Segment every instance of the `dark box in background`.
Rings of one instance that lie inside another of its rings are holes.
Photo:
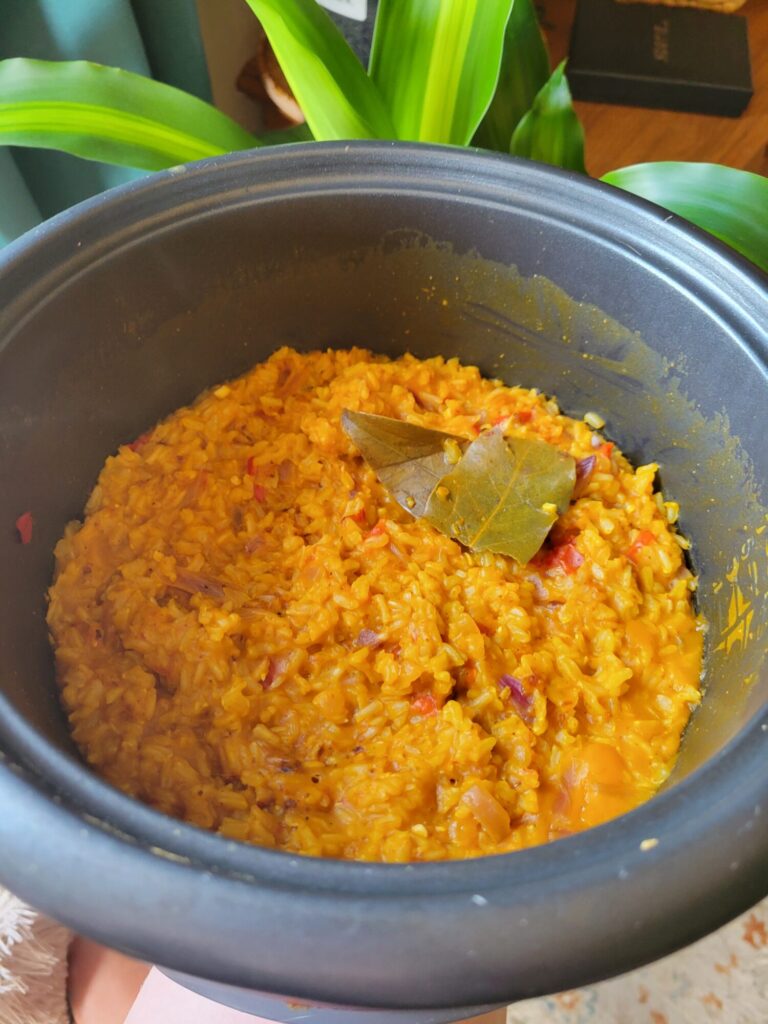
[[[744,17],[688,8],[675,8],[658,5],[618,3],[614,0],[579,0],[571,40],[567,74],[573,97],[584,100],[641,106],[736,117],[743,112],[752,95],[747,23]]]

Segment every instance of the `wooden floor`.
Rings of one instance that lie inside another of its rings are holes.
[[[754,95],[746,111],[737,119],[604,104],[581,102],[575,104],[585,128],[587,169],[595,177],[617,167],[653,160],[688,160],[720,163],[768,175],[768,0],[749,0],[737,13],[748,16]],[[547,37],[553,62],[557,62],[567,55],[571,26],[576,5],[575,0],[541,0],[537,4]]]

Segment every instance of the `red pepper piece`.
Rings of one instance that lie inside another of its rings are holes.
[[[262,485],[254,482],[253,487],[253,498],[260,503],[264,503],[267,496],[267,489]]]
[[[584,563],[584,557],[573,543],[570,542],[557,548],[557,555],[556,564],[568,575],[572,574]]]
[[[643,550],[656,541],[655,535],[650,530],[641,530],[627,551],[627,556],[633,563],[637,564],[639,556]]]
[[[518,422],[522,424],[528,423],[532,418],[533,414],[533,410],[520,410],[516,415]]]
[[[597,451],[605,457],[605,458],[610,459],[614,446],[612,442],[605,442],[598,447]]]
[[[257,468],[255,464],[255,455],[250,455],[247,460],[246,467],[246,473],[251,476],[256,476]]]
[[[422,693],[414,698],[411,702],[411,706],[416,714],[426,717],[436,713],[438,709],[437,701],[433,695],[429,693]]]
[[[31,512],[26,511],[17,518],[15,522],[15,526],[18,533],[19,539],[22,544],[26,545],[30,543],[32,539],[33,529],[33,517]]]
[[[572,574],[584,563],[584,557],[573,542],[569,540],[558,545],[542,555],[538,562],[543,570],[559,569],[568,575]]]
[[[379,520],[372,529],[368,532],[367,536],[370,537],[378,536],[388,532],[386,523],[384,519],[379,519]]]

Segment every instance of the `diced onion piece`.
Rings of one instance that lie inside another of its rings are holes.
[[[508,814],[499,801],[479,785],[475,784],[468,789],[461,799],[467,804],[476,820],[495,842],[499,842],[509,835],[511,828],[510,819]]]
[[[383,638],[381,635],[370,629],[365,628],[360,631],[355,642],[356,646],[361,647],[377,647],[383,642]]]
[[[532,696],[526,690],[521,680],[509,674],[503,674],[499,680],[499,684],[502,689],[509,693],[513,704],[519,715],[527,723],[531,722],[533,715],[533,705]]]
[[[213,598],[220,599],[224,597],[224,588],[219,581],[185,569],[178,569],[176,575],[176,580],[169,586],[190,594],[200,593]]]
[[[597,460],[595,454],[576,461],[576,480],[573,497],[576,498],[582,495],[585,490],[588,483],[594,471]]]

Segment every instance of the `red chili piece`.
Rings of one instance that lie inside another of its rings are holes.
[[[267,495],[267,489],[262,485],[254,482],[253,487],[253,498],[261,503],[265,502]]]
[[[18,533],[19,539],[22,544],[26,545],[30,543],[32,539],[33,529],[33,517],[31,511],[26,511],[17,518],[15,522],[15,526]]]

